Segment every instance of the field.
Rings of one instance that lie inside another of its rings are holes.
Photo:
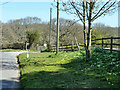
[[[21,73],[21,80],[22,88],[119,88],[120,86],[120,58],[118,54],[119,53],[114,51],[111,55],[109,51],[103,50],[99,48],[96,48],[92,50],[92,58],[88,60],[85,59],[85,52],[84,50],[80,51],[70,52],[61,52],[57,55],[56,56],[54,52],[52,52],[34,53],[30,54],[30,58],[28,59],[26,59],[26,53],[20,55],[19,57],[19,61]]]

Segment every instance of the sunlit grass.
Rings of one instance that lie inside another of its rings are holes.
[[[0,52],[11,52],[24,51],[28,51],[24,49],[1,49]],[[28,50],[31,52],[37,52],[39,51],[33,50]]]
[[[24,51],[26,50],[16,49],[1,49],[0,52],[6,52],[17,51]]]
[[[67,52],[61,52],[57,55],[56,56],[54,52],[34,53],[30,53],[30,58],[28,59],[26,59],[26,53],[20,55],[19,58],[21,68],[21,73],[22,77],[21,79],[22,87],[25,88],[68,88],[117,88],[119,87],[120,73],[120,64],[118,54],[117,52],[113,52],[111,55],[109,51],[105,51],[100,49],[96,49],[92,51],[92,58],[88,60],[85,59],[85,51]]]

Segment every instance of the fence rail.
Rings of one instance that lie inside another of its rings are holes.
[[[77,51],[78,50],[78,46],[76,45],[68,44],[70,45],[61,45],[59,48],[60,51]],[[56,50],[56,46],[52,46],[52,50],[50,51],[55,51]],[[85,45],[80,45],[79,43],[79,47],[83,47]]]
[[[119,49],[120,44],[119,42],[119,44],[117,43],[113,43],[114,38],[115,39],[119,39],[120,41],[120,37],[110,37],[108,38],[103,38],[91,40],[93,42],[92,45],[96,44],[97,45],[102,45],[102,48],[104,48],[104,45],[110,45],[110,50],[111,54],[113,50],[113,46],[118,46],[118,47]],[[109,43],[105,43],[104,40],[110,40],[110,42]],[[97,43],[98,39],[99,41],[102,40],[102,43]],[[120,50],[118,49],[116,49],[116,50]],[[94,43],[94,41],[95,41],[95,42]]]
[[[91,40],[93,42],[91,44],[92,46],[97,45],[101,45],[104,50],[104,45],[110,45],[110,51],[112,54],[113,48],[113,46],[120,46],[120,43],[113,43],[114,38],[115,39],[119,39],[120,41],[120,37],[111,37],[107,38],[103,38]],[[60,51],[73,51],[80,50],[78,49],[82,47],[84,47],[84,45],[83,44],[72,45],[74,44],[70,44],[68,45],[62,45],[59,47]],[[52,46],[52,51],[55,51],[56,50],[56,46],[54,46],[56,45]],[[110,42],[108,43],[104,42],[104,40],[110,40]],[[103,43],[97,43],[97,41],[101,41]],[[78,48],[78,46],[76,45],[80,45],[79,46],[79,48]]]

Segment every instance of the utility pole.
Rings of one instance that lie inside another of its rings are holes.
[[[59,0],[57,0],[57,31],[56,44],[56,54],[60,53],[59,52]]]
[[[51,27],[52,15],[52,8],[50,8],[50,24],[49,37],[49,44],[51,44]]]

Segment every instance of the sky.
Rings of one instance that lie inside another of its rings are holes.
[[[37,2],[37,0],[32,1],[28,0],[25,2],[24,2],[25,0],[22,3],[22,0],[21,1],[17,0],[20,2],[17,2],[13,0],[2,0],[4,1],[0,2],[0,20],[5,23],[10,20],[12,20],[28,17],[28,16],[33,17],[37,17],[42,18],[40,19],[44,22],[49,22],[50,18],[50,8],[52,8],[52,18],[56,18],[57,16],[57,12],[56,8],[54,8],[48,0],[43,1],[43,0],[41,2]],[[114,27],[118,27],[118,11],[116,11],[113,15],[109,16],[109,15],[102,17],[98,18],[100,19],[95,20],[94,24],[95,23],[102,23],[108,26]],[[75,18],[76,20],[76,18],[69,14],[69,15],[64,12],[60,11],[60,18],[63,18],[73,20]],[[5,2],[10,2],[8,3],[4,4]]]

